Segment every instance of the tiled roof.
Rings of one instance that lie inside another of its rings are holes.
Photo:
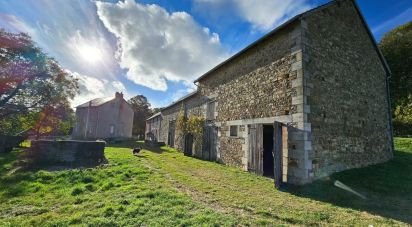
[[[159,112],[146,119],[147,120],[153,119],[154,118],[162,114],[160,113],[162,112]]]
[[[114,99],[114,97],[106,97],[102,98],[97,98],[80,105],[75,108],[80,108],[89,107],[89,105],[93,107],[99,106]]]
[[[191,97],[195,95],[196,93],[197,95],[197,91],[198,90],[194,91],[186,95],[174,102],[167,106],[161,109],[163,110],[171,107]]]
[[[260,43],[273,35],[277,34],[280,30],[288,26],[304,16],[310,15],[312,13],[327,7],[333,4],[336,4],[340,0],[333,0],[329,2],[317,7],[297,15],[285,22],[268,33],[251,44],[232,56],[222,62],[213,68],[202,75],[194,81],[196,83],[203,79],[211,74],[215,71],[244,53],[251,48],[256,46]],[[391,71],[383,55],[377,45],[375,38],[374,38],[368,25],[367,24],[365,19],[361,12],[356,0],[352,0],[357,11],[357,12],[361,18],[361,20],[368,33],[369,37],[373,43],[374,47],[377,52],[379,58],[383,65],[387,75],[391,75]]]

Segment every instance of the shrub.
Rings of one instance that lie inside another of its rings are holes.
[[[85,189],[91,192],[95,191],[96,189],[94,185],[93,184],[89,184],[85,186]]]
[[[72,196],[75,196],[80,194],[83,193],[83,189],[77,187],[73,189],[71,193]]]

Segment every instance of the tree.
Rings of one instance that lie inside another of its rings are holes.
[[[161,111],[162,108],[152,108],[150,109],[151,115],[153,115]]]
[[[67,135],[74,124],[74,114],[68,102],[64,103],[60,103],[56,105],[52,106],[48,106],[42,109],[42,111],[38,112],[36,117],[37,121],[34,125],[34,131],[37,139],[42,135],[51,135],[56,136]]]
[[[127,101],[132,107],[134,111],[133,131],[133,135],[144,135],[145,131],[145,123],[146,119],[150,117],[152,113],[151,112],[150,108],[151,104],[148,102],[147,98],[143,95],[137,95]]]
[[[54,59],[49,57],[38,48],[27,34],[21,33],[10,33],[0,30],[0,117],[5,117],[12,114],[25,113],[35,110],[39,111],[43,108],[50,105],[62,102],[75,96],[78,90],[77,81],[74,77],[62,69]]]
[[[380,47],[392,71],[390,82],[392,105],[394,117],[395,133],[400,134],[407,133],[412,135],[412,58],[412,21],[404,25],[400,26],[389,32],[385,35],[380,43]],[[401,128],[409,128],[409,132],[400,132]],[[405,124],[410,126],[404,127]]]
[[[13,134],[30,129],[37,128],[40,134],[40,129],[39,122],[43,122],[46,120],[45,113],[49,116],[64,116],[61,114],[54,114],[57,109],[61,110],[63,106],[68,107],[69,99],[72,99],[78,92],[78,87],[77,80],[71,75],[60,67],[58,63],[38,48],[27,34],[21,33],[16,34],[0,30],[0,133],[7,134]],[[48,126],[54,130],[61,126],[55,122],[65,119],[63,118],[55,119],[52,123],[51,118]]]

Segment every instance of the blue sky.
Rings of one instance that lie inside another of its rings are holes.
[[[327,0],[186,0],[179,1],[157,0],[95,1],[91,0],[1,0],[0,5],[0,27],[13,32],[28,32],[42,49],[51,56],[57,59],[63,67],[74,74],[79,80],[81,87],[81,93],[73,102],[73,106],[97,97],[114,95],[114,91],[123,91],[127,99],[139,93],[145,95],[155,107],[165,106],[196,88],[192,81],[210,68],[237,52],[289,18],[301,12],[328,2]],[[412,20],[412,0],[358,0],[361,9],[377,41],[388,31],[397,26]]]

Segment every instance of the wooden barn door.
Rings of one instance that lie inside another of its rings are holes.
[[[217,157],[217,127],[215,126],[206,126],[204,127],[203,136],[202,156],[201,158],[205,160],[216,161]]]
[[[283,123],[279,122],[274,122],[274,147],[273,151],[274,163],[274,183],[276,188],[280,187],[282,183],[282,169],[283,165],[282,164],[283,144],[282,145],[283,139],[283,128],[286,127]]]
[[[184,154],[187,156],[192,156],[193,154],[193,135],[189,133],[187,133],[186,135],[185,133],[184,143],[185,141],[184,146]]]
[[[169,133],[168,131],[169,138],[168,145],[172,147],[174,147],[175,139],[175,121],[170,121],[169,124]]]
[[[249,131],[248,136],[248,142],[249,146],[248,151],[248,171],[253,172],[259,175],[263,175],[263,125],[259,124],[253,124],[248,126]]]

